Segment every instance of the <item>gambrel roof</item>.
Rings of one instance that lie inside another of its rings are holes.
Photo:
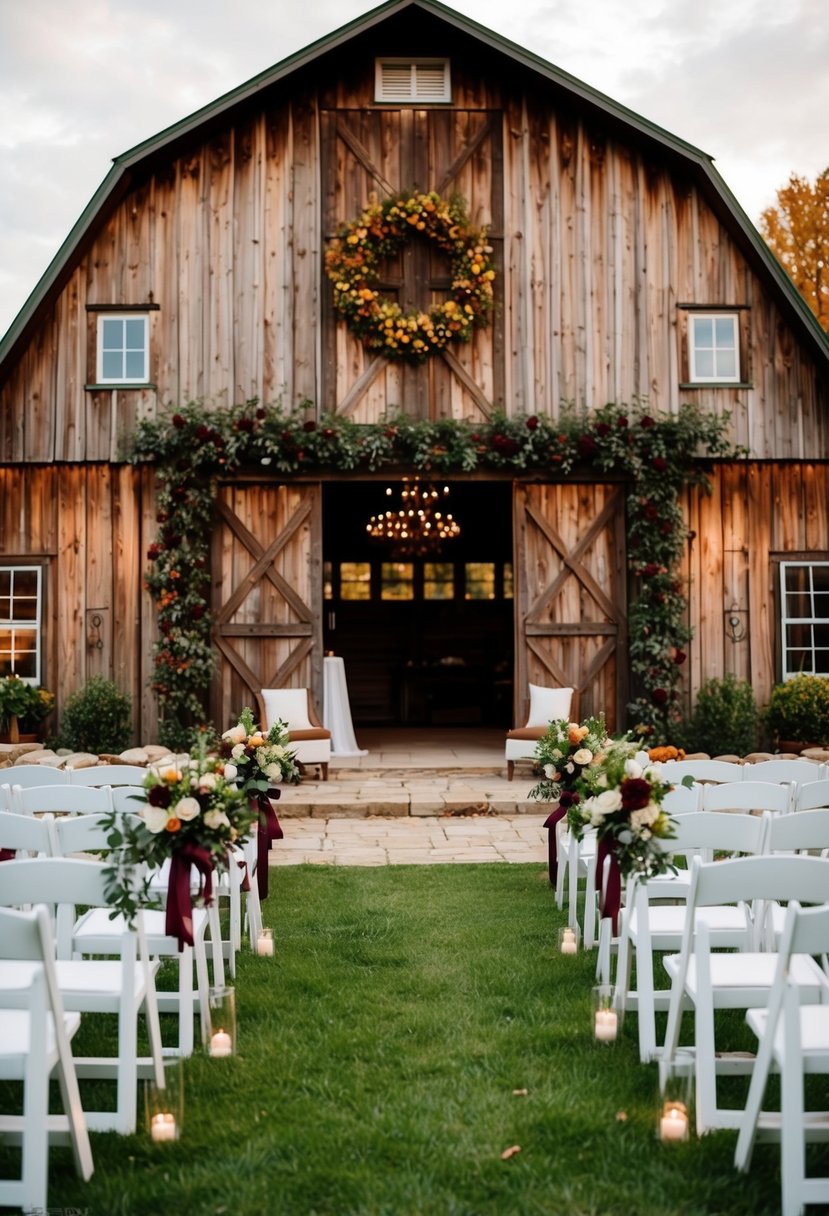
[[[609,125],[650,148],[653,154],[681,165],[779,303],[818,361],[829,365],[829,338],[714,166],[711,156],[639,115],[545,60],[436,0],[390,0],[346,24],[114,159],[112,168],[88,204],[0,343],[0,370],[24,343],[43,310],[49,306],[99,227],[149,163],[169,153],[198,134],[213,129],[269,89],[360,35],[368,34],[406,10],[420,10],[535,74],[541,84],[573,98],[586,110],[602,118]]]

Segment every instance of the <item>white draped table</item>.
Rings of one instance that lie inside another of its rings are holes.
[[[343,658],[336,656],[324,657],[323,724],[331,733],[332,755],[344,757],[349,756],[363,756],[368,754],[368,750],[358,748],[353,727]]]

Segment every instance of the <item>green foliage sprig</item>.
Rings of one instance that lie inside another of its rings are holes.
[[[315,418],[309,401],[292,410],[251,401],[225,409],[195,402],[138,425],[130,458],[158,463],[158,535],[147,555],[151,564],[146,583],[157,602],[160,637],[155,649],[154,689],[160,709],[162,741],[170,747],[186,747],[204,724],[204,702],[215,664],[210,635],[208,558],[217,480],[245,466],[260,466],[284,475],[335,469],[346,473],[390,469],[446,474],[491,469],[564,477],[586,467],[627,481],[628,561],[636,585],[629,610],[629,650],[635,695],[628,711],[636,733],[650,742],[668,742],[680,717],[678,692],[689,634],[685,590],[677,569],[688,535],[677,496],[687,484],[707,485],[703,459],[737,455],[728,437],[729,416],[708,415],[695,405],[682,405],[676,414],[653,413],[641,400],[627,405],[609,404],[591,414],[568,407],[557,420],[541,414],[497,415],[482,424],[450,419],[431,421],[395,415],[373,424],[359,424],[346,417],[328,414]]]

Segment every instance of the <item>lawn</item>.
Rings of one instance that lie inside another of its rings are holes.
[[[748,1179],[732,1170],[734,1134],[722,1133],[673,1147],[656,1141],[657,1067],[638,1064],[634,1018],[615,1047],[593,1043],[590,1026],[594,955],[563,956],[556,952],[556,929],[564,921],[538,865],[456,865],[429,867],[341,868],[295,867],[275,873],[265,914],[278,942],[274,960],[242,954],[236,981],[241,1056],[227,1061],[197,1056],[186,1063],[185,1129],[177,1145],[152,1145],[146,1137],[92,1136],[96,1171],[90,1184],[77,1182],[67,1149],[52,1152],[50,1209],[78,1209],[87,1216],[178,1213],[182,1216],[509,1216],[693,1216],[700,1213],[757,1216],[779,1212],[778,1151],[761,1146]]]

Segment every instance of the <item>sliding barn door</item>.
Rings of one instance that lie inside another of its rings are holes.
[[[217,498],[218,517],[212,552],[214,641],[220,658],[211,696],[211,719],[225,728],[245,705],[253,705],[252,692],[262,687],[309,686],[319,708],[322,698],[321,486],[260,483],[221,486]]]
[[[598,484],[564,484],[532,485],[516,484],[514,494],[516,629],[516,722],[521,718],[528,694],[528,684],[572,686],[579,692],[581,718],[604,713],[609,730],[622,730],[625,704],[628,698],[627,676],[624,488]]]

